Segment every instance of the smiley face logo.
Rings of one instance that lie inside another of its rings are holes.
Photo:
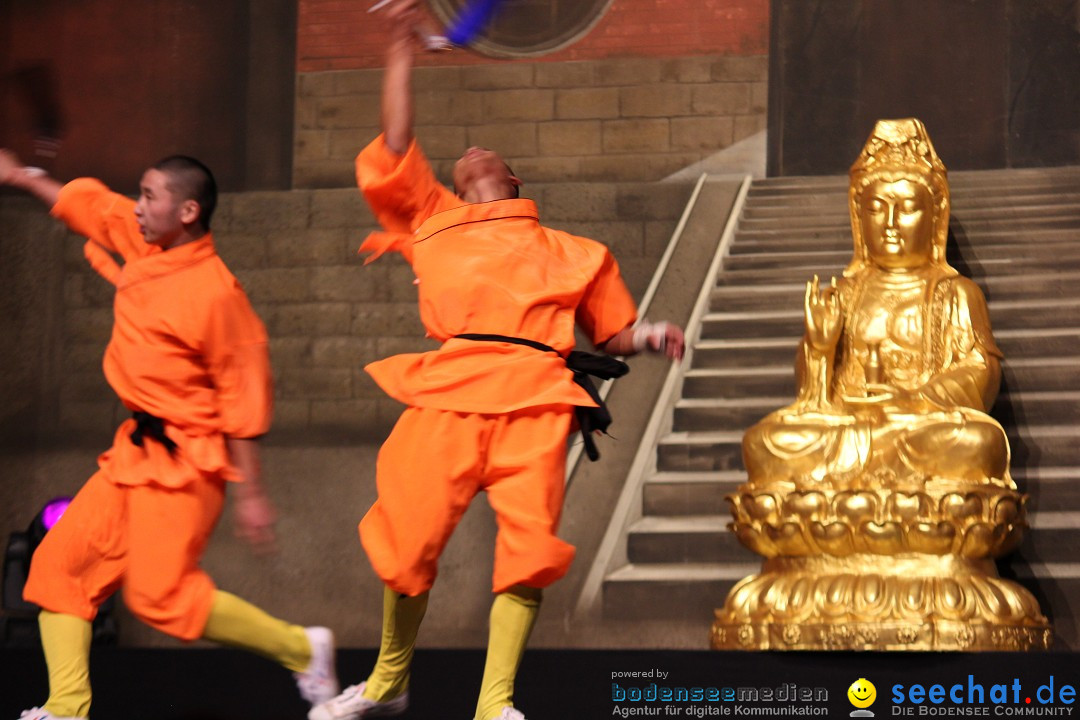
[[[876,688],[872,683],[864,678],[861,678],[856,681],[848,688],[847,695],[849,700],[854,707],[862,709],[866,708],[873,704],[876,698]]]

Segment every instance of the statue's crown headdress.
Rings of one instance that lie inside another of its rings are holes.
[[[923,123],[914,117],[896,120],[879,120],[855,163],[851,167],[851,176],[862,175],[885,169],[914,171],[923,174],[946,174],[946,168],[934,149]]]

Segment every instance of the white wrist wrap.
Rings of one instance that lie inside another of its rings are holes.
[[[664,352],[666,343],[666,333],[669,323],[663,321],[652,323],[643,319],[634,329],[632,340],[632,347],[635,352],[641,352],[646,349]]]

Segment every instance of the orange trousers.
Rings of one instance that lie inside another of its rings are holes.
[[[500,414],[471,414],[424,408],[407,408],[380,450],[377,462],[378,499],[359,524],[361,540],[376,573],[393,591],[413,597],[429,589],[435,580],[439,556],[475,494],[485,490],[498,523],[492,591],[500,593],[517,584],[541,588],[564,576],[574,557],[574,548],[556,537],[564,492],[566,441],[574,417],[571,405],[549,405]]]
[[[92,622],[101,603],[122,586],[126,605],[137,618],[157,629],[186,641],[201,637],[212,606],[215,584],[198,564],[224,504],[224,480],[201,478],[179,489],[167,489],[152,485],[116,485],[100,470],[81,489],[56,526],[48,532],[34,554],[23,598],[53,612],[69,614]]]

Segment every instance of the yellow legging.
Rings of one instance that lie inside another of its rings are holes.
[[[202,635],[204,639],[250,651],[275,661],[291,671],[302,672],[308,668],[312,655],[310,643],[303,627],[274,618],[259,608],[244,600],[229,593],[216,590],[211,611]]]
[[[89,657],[92,635],[91,623],[79,617],[42,610],[39,616],[39,624],[42,646],[48,670],[50,696],[43,709],[58,717],[88,718],[91,701],[91,688],[89,678]]]
[[[516,585],[505,592],[498,594],[493,602],[490,615],[489,641],[484,673],[476,713],[476,720],[490,720],[499,716],[503,707],[513,705],[514,680],[528,640],[538,614],[542,593],[539,589]]]
[[[211,612],[203,633],[205,639],[251,651],[276,661],[288,669],[297,672],[306,671],[311,659],[311,647],[303,628],[274,618],[255,606],[229,593],[216,590]],[[44,708],[55,716],[84,718],[88,717],[91,700],[91,688],[89,678],[89,656],[92,633],[91,623],[78,617],[43,610],[39,616],[42,645],[48,669],[50,694]]]
[[[414,652],[416,636],[428,604],[428,591],[413,597],[398,594],[388,587],[384,587],[383,618],[383,628],[378,659],[364,690],[364,697],[380,702],[394,699],[407,690],[410,676],[409,669]]]
[[[487,720],[498,717],[503,707],[512,704],[514,681],[527,642],[539,610],[541,590],[517,585],[496,596],[491,609],[488,651],[476,714],[477,720]],[[383,629],[379,657],[364,689],[364,697],[380,702],[386,702],[399,696],[408,689],[410,664],[414,653],[416,637],[428,603],[428,592],[414,597],[404,596],[385,586],[384,598]]]

